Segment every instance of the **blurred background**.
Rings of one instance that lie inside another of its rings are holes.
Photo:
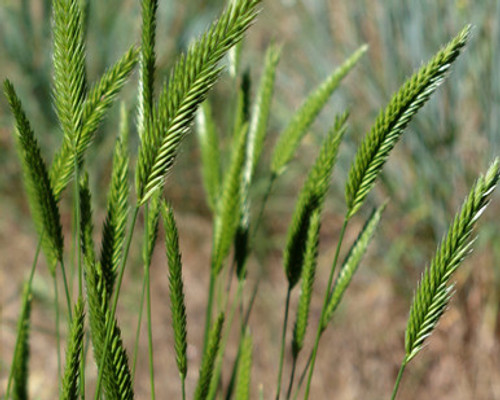
[[[312,398],[388,398],[403,355],[406,320],[415,284],[475,177],[500,151],[500,3],[496,0],[383,0],[278,0],[263,2],[263,10],[244,43],[241,62],[257,87],[266,48],[273,41],[283,45],[269,127],[268,147],[260,166],[254,193],[258,200],[266,186],[271,145],[307,94],[358,47],[367,42],[370,49],[330,101],[303,142],[296,158],[277,186],[268,204],[249,268],[263,268],[266,277],[261,284],[251,322],[255,345],[252,387],[254,397],[262,383],[266,399],[274,394],[281,324],[286,286],[280,257],[295,200],[320,143],[338,111],[350,109],[350,127],[341,150],[325,212],[315,298],[312,311],[313,328],[320,312],[321,298],[345,208],[344,184],[355,150],[377,114],[401,83],[467,23],[474,25],[473,36],[463,56],[454,65],[451,76],[411,124],[393,154],[367,204],[350,227],[346,245],[354,239],[371,207],[391,199],[380,229],[323,341],[313,384]],[[474,252],[455,276],[457,294],[425,350],[408,366],[398,398],[500,399],[500,231],[499,227],[500,197],[497,193],[482,220]],[[48,161],[62,141],[51,101],[51,71],[50,0],[0,0],[0,77],[13,80]],[[29,214],[12,136],[12,119],[3,95],[0,99],[0,385],[4,387],[11,356],[22,284],[31,263],[37,240]],[[181,153],[167,183],[167,194],[176,209],[185,269],[191,368],[188,378],[189,394],[195,389],[200,353],[211,241],[211,220],[201,183],[199,153],[195,135],[190,135],[182,146]],[[140,23],[139,0],[87,0],[88,36],[88,80],[93,81],[139,37]],[[219,14],[225,0],[160,0],[158,23],[158,84],[162,82],[176,55]],[[42,262],[35,282],[30,387],[34,398],[53,398],[57,392],[45,382],[54,380],[56,365],[49,276]],[[154,256],[153,279],[157,389],[163,399],[180,394],[172,348],[167,295],[168,284],[164,251],[160,244]],[[97,135],[88,157],[97,223],[103,218],[112,148],[117,132],[119,109],[117,104]],[[126,278],[120,319],[126,343],[132,347],[142,270],[138,251]],[[225,73],[211,97],[223,146],[228,140],[235,84]],[[137,398],[148,397],[147,358],[138,361]],[[133,114],[136,77],[123,90],[121,98]],[[70,197],[61,203],[62,221],[70,233],[72,216]],[[139,139],[131,135],[133,158]],[[235,348],[228,350],[228,361],[234,356]]]

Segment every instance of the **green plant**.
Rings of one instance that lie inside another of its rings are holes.
[[[367,49],[363,45],[306,98],[278,139],[271,154],[267,189],[253,219],[251,189],[263,150],[281,48],[270,45],[257,94],[252,102],[249,75],[239,69],[243,35],[255,20],[261,0],[233,0],[215,23],[178,58],[160,92],[155,96],[157,0],[142,0],[142,34],[140,47],[133,47],[93,85],[87,83],[85,37],[87,33],[85,13],[79,0],[53,0],[54,73],[54,103],[63,136],[61,146],[49,168],[43,158],[38,142],[12,84],[6,80],[3,88],[16,122],[15,137],[23,169],[27,195],[40,241],[26,287],[5,397],[27,398],[29,321],[32,284],[40,249],[46,254],[54,286],[55,307],[60,395],[65,399],[87,397],[85,338],[90,338],[97,371],[94,398],[133,399],[138,343],[144,300],[146,307],[149,370],[151,398],[155,398],[155,381],[150,270],[161,218],[164,224],[175,354],[182,387],[182,399],[186,398],[188,316],[186,310],[179,237],[172,207],[164,199],[163,183],[176,159],[180,145],[196,118],[207,203],[213,215],[213,238],[202,356],[198,382],[194,390],[194,399],[213,399],[224,393],[227,398],[250,398],[253,339],[248,318],[254,301],[244,302],[243,294],[247,286],[248,263],[266,203],[276,181],[283,175],[309,128],[343,78],[352,70]],[[292,338],[292,363],[286,398],[298,397],[305,381],[304,398],[308,399],[320,342],[380,222],[386,203],[372,212],[336,273],[348,223],[358,214],[390,154],[409,123],[443,81],[471,34],[468,25],[408,80],[381,111],[357,151],[347,178],[345,191],[346,209],[317,324],[315,339],[300,378],[296,379],[297,361],[304,348],[318,259],[322,213],[341,142],[347,129],[348,113],[338,114],[297,199],[283,254],[284,272],[288,282],[275,399],[281,398],[291,293],[300,282],[301,288]],[[395,399],[405,366],[419,351],[444,312],[451,295],[450,278],[471,249],[473,226],[487,205],[500,176],[500,164],[496,159],[472,188],[416,290],[406,333],[406,353],[392,394]],[[95,249],[91,187],[86,163],[87,153],[103,120],[137,63],[139,68],[137,131],[140,143],[135,170],[135,200],[130,200],[129,175],[130,161],[128,113],[122,106],[122,123],[113,154],[113,165],[99,258]],[[131,366],[116,314],[125,272],[141,210],[144,224],[142,259],[144,271],[135,349]],[[222,60],[229,53],[231,79],[237,91],[228,161],[224,162],[208,94],[223,72]],[[76,276],[77,293],[73,293],[73,282],[66,272],[63,233],[59,209],[66,188],[71,182],[75,218],[72,235],[76,255],[71,266]],[[236,357],[227,389],[221,386],[223,360],[238,307],[240,311]],[[58,280],[64,284],[69,330],[64,375],[60,353]],[[235,294],[223,284],[234,279],[238,282]],[[217,320],[211,320],[216,308]]]

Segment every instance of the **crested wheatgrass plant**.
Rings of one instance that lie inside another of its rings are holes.
[[[143,303],[146,307],[150,398],[154,399],[159,375],[153,360],[166,357],[153,350],[151,273],[156,242],[165,244],[167,260],[160,275],[168,279],[170,310],[172,317],[173,345],[183,400],[191,393],[196,400],[234,399],[243,400],[251,398],[254,343],[261,346],[260,329],[252,330],[250,316],[263,274],[249,291],[247,279],[254,276],[249,260],[254,254],[254,246],[261,233],[259,227],[274,182],[283,175],[313,123],[343,79],[359,61],[368,48],[360,47],[307,96],[280,134],[273,149],[266,144],[283,44],[273,43],[267,47],[258,85],[251,85],[252,70],[243,67],[244,36],[259,12],[261,0],[231,0],[215,22],[177,58],[158,92],[156,47],[159,1],[140,0],[142,22],[140,46],[133,46],[93,84],[87,81],[87,2],[76,0],[53,0],[53,105],[61,131],[61,143],[50,165],[46,162],[32,126],[11,81],[4,81],[4,91],[15,121],[14,138],[21,164],[29,204],[39,242],[22,298],[16,338],[4,399],[29,399],[29,350],[31,337],[39,332],[29,330],[33,283],[41,249],[45,253],[54,287],[56,349],[58,362],[56,385],[61,399],[86,399],[89,387],[95,386],[94,399],[129,399],[145,395],[134,390],[134,376],[138,362]],[[349,221],[356,218],[390,154],[409,123],[443,81],[468,40],[471,28],[466,27],[402,85],[379,115],[358,148],[347,177],[345,189],[346,213],[338,236],[321,309],[312,309],[316,277],[321,268],[320,231],[325,224],[323,211],[341,142],[347,129],[347,112],[339,112],[326,134],[295,203],[283,248],[284,281],[287,287],[276,382],[275,399],[298,397],[305,381],[304,399],[308,399],[319,345],[380,224],[387,201],[371,213],[336,271]],[[196,120],[202,180],[213,222],[212,251],[205,270],[209,276],[205,320],[191,321],[204,327],[199,366],[189,358],[189,369],[200,369],[196,383],[188,378],[188,312],[179,235],[174,210],[163,184],[179,152],[180,145]],[[472,249],[474,226],[489,202],[500,176],[500,163],[497,158],[473,186],[416,288],[405,334],[405,353],[392,395],[394,400],[406,366],[420,351],[448,305],[453,292],[452,275]],[[121,105],[121,126],[112,129],[114,143],[105,210],[93,212],[93,202],[100,204],[94,188],[102,189],[86,160],[96,134],[137,65],[138,73],[136,105]],[[144,268],[132,362],[126,347],[128,332],[122,335],[117,310],[132,247],[138,247]],[[224,76],[226,55],[233,97],[227,104],[229,123],[216,121],[218,103],[206,100],[218,79]],[[74,218],[72,237],[74,256],[66,255],[60,212],[70,182],[75,188],[70,194]],[[59,314],[58,282],[63,279],[68,312]],[[253,198],[262,171],[269,186],[259,202]],[[237,356],[227,363],[229,343],[236,338]],[[290,338],[287,342],[289,312],[296,314]],[[97,217],[104,216],[100,236],[93,233]],[[316,325],[314,343],[308,345],[308,326]],[[137,221],[143,221],[142,241],[135,236]],[[135,110],[135,130],[129,128],[129,109]],[[284,371],[290,372],[286,393],[281,390]],[[98,378],[86,374],[90,363],[96,364]],[[61,337],[67,337],[63,372]],[[293,288],[300,287],[295,308],[291,299]],[[64,264],[69,258],[72,272],[68,281]],[[135,176],[135,196],[131,196],[131,172]],[[287,348],[290,352],[291,368],[285,365]],[[61,318],[66,318],[67,332],[60,329]],[[92,347],[93,361],[86,355],[87,344]],[[296,373],[305,352],[304,371]],[[220,127],[227,127],[226,141],[222,139]],[[131,171],[130,160],[135,160],[135,171]],[[158,397],[169,396],[158,389]],[[258,397],[264,398],[262,385]],[[71,290],[78,283],[78,293]]]
[[[358,150],[349,173],[349,177],[346,186],[346,201],[348,208],[347,218],[351,218],[360,208],[369,192],[372,188],[391,151],[398,141],[411,119],[428,100],[433,92],[437,89],[444,80],[448,71],[469,38],[471,27],[467,26],[450,42],[437,53],[433,58],[408,80],[393,97],[385,109],[380,112],[371,130],[365,137]]]
[[[467,255],[472,251],[473,237],[473,228],[489,203],[491,195],[500,178],[500,161],[496,158],[484,175],[480,175],[465,199],[460,210],[455,216],[446,234],[439,245],[435,255],[430,264],[423,273],[416,290],[410,310],[405,336],[405,355],[396,382],[391,399],[395,399],[401,378],[406,366],[421,350],[425,341],[433,332],[446,309],[453,294],[454,284],[449,282],[452,276]]]

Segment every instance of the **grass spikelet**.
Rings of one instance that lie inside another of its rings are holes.
[[[459,55],[461,50],[465,45],[470,35],[470,26],[467,26],[451,41],[444,47],[425,65],[420,70],[410,77],[393,97],[385,109],[381,111],[370,131],[365,137],[358,150],[354,161],[351,167],[346,185],[346,202],[349,210],[347,218],[352,217],[362,205],[368,193],[372,188],[390,153],[400,138],[404,130],[412,118],[421,108],[444,80],[450,67]]]
[[[184,289],[182,275],[182,265],[180,249],[179,248],[177,228],[172,208],[164,202],[161,208],[165,230],[165,240],[169,270],[169,282],[172,322],[174,333],[174,337],[177,366],[182,380],[186,379],[187,371],[187,320],[184,296]]]
[[[46,165],[44,161],[36,138],[13,86],[7,79],[4,83],[4,90],[16,122],[16,145],[22,165],[25,185],[28,199],[34,222],[39,236],[43,236],[41,240],[52,274],[54,274],[57,261],[62,260],[63,248],[63,237],[58,206],[56,199],[49,177]]]
[[[447,306],[453,291],[453,284],[449,284],[450,278],[467,255],[471,252],[473,242],[472,233],[475,224],[489,203],[491,195],[500,177],[499,159],[496,159],[491,165],[485,175],[480,176],[465,199],[460,211],[456,215],[447,233],[443,238],[429,267],[425,270],[417,287],[410,310],[405,339],[405,363],[409,362],[422,349],[425,339],[431,335]]]
[[[92,209],[91,202],[91,194],[89,184],[88,174],[86,173],[82,175],[79,186],[80,206],[80,215],[81,223],[80,221],[81,236],[82,252],[85,258],[94,262],[96,257],[95,253],[93,237]]]
[[[337,88],[341,81],[356,64],[367,49],[366,45],[360,48],[339,67],[316,89],[309,95],[303,104],[295,114],[285,130],[281,134],[275,146],[271,163],[271,170],[274,175],[280,175],[284,170],[286,166],[293,156],[301,140],[336,88]]]
[[[54,51],[53,55],[54,73],[54,101],[57,114],[65,136],[72,144],[76,144],[76,136],[82,117],[82,108],[86,92],[85,39],[84,24],[80,2],[76,0],[54,0],[53,5],[53,31]]]
[[[219,144],[216,127],[213,118],[210,104],[207,99],[200,107],[198,111],[196,120],[197,126],[197,135],[200,147],[201,155],[202,173],[203,183],[207,197],[208,205],[214,213],[217,206],[221,183],[221,173]]]
[[[221,313],[211,329],[208,338],[208,344],[204,352],[200,369],[199,380],[196,389],[194,397],[195,400],[205,400],[207,397],[212,376],[221,338],[221,333],[224,321],[224,315]]]
[[[92,343],[94,351],[94,357],[97,363],[100,363],[104,349],[106,338],[106,330],[107,323],[112,317],[109,302],[109,296],[106,290],[106,284],[102,269],[99,263],[95,263],[88,259],[85,259],[85,278],[87,291],[88,311]],[[111,330],[111,340],[103,368],[103,385],[106,398],[115,399],[133,399],[132,381],[128,364],[128,358],[122,342],[120,329],[117,325],[117,320],[113,318]]]
[[[107,288],[107,294],[112,295],[114,284],[116,277],[116,272],[121,261],[123,247],[125,239],[125,233],[129,208],[128,202],[129,190],[129,182],[128,178],[129,166],[129,159],[126,140],[128,133],[125,131],[116,141],[113,158],[113,163],[110,190],[108,195],[107,212],[105,221],[103,226],[101,254],[100,258],[103,272],[106,276]]]
[[[82,350],[83,349],[84,327],[84,303],[82,298],[79,298],[74,308],[73,318],[69,333],[69,339],[66,348],[66,363],[62,385],[62,393],[61,398],[65,400],[78,400],[79,391],[78,384]]]
[[[249,128],[247,150],[247,160],[245,170],[245,180],[250,182],[263,149],[267,130],[267,127],[274,90],[274,85],[277,66],[280,59],[282,47],[273,44],[267,49],[264,67],[257,94],[252,108]]]
[[[152,194],[156,188],[162,184],[166,172],[173,164],[180,142],[187,132],[194,118],[196,110],[216,81],[222,69],[218,66],[219,62],[231,47],[241,40],[245,31],[254,20],[260,0],[241,0],[233,6],[230,6],[202,37],[190,47],[186,55],[182,55],[177,61],[168,81],[161,94],[153,118],[155,126],[147,127],[142,139],[139,154],[136,182],[139,203],[144,204]]]
[[[325,317],[322,323],[321,330],[323,331],[327,328],[328,324],[332,319],[334,313],[342,299],[343,295],[350,283],[365,253],[379,223],[383,212],[387,204],[385,203],[377,209],[373,211],[358,236],[356,240],[351,247],[341,267],[338,275],[334,283],[325,313]]]
[[[97,83],[91,87],[82,108],[81,124],[78,126],[76,146],[78,161],[82,162],[86,151],[93,139],[94,134],[106,113],[110,108],[118,93],[124,85],[133,70],[138,58],[138,51],[134,46],[125,53],[125,54],[115,65],[108,69]],[[52,163],[50,175],[56,196],[58,199],[71,179],[74,168],[74,158],[75,154],[72,141],[65,137],[60,149],[56,154]]]
[[[109,109],[115,100],[117,95],[126,83],[138,60],[138,49],[133,45],[115,64],[105,71],[97,83],[90,88],[84,104],[82,119],[83,124],[81,132],[78,139],[78,149],[79,161],[93,139],[93,135]]]
[[[248,126],[247,124],[241,128],[238,138],[234,138],[236,144],[233,148],[232,157],[230,165],[224,179],[221,197],[219,201],[214,224],[214,235],[212,253],[212,271],[216,276],[222,267],[223,262],[228,253],[237,230],[240,218],[240,207],[241,185],[243,169],[245,161],[246,149],[246,143],[248,135]]]
[[[344,114],[336,119],[335,124],[324,141],[319,154],[315,162],[299,195],[288,233],[286,246],[284,252],[284,267],[288,280],[290,289],[296,285],[300,277],[303,264],[306,244],[311,215],[317,210],[322,208],[329,185],[330,178],[336,159],[339,146],[346,128],[345,124],[348,114]]]
[[[142,20],[143,24],[142,29],[140,61],[139,95],[138,118],[137,124],[139,135],[143,134],[145,127],[144,118],[151,118],[153,110],[154,82],[156,55],[155,51],[156,35],[156,15],[158,4],[158,0],[141,0]]]
[[[301,289],[294,328],[292,343],[292,349],[293,357],[296,358],[303,347],[308,321],[309,312],[317,263],[319,240],[319,233],[321,222],[321,214],[320,210],[315,210],[311,216],[307,234],[307,238],[305,247],[304,262],[301,279]]]
[[[237,374],[236,383],[235,398],[239,400],[248,400],[250,397],[251,367],[252,367],[252,349],[253,351],[252,337],[248,331],[247,331],[241,342],[240,349],[241,347],[240,357],[239,357]]]
[[[26,285],[23,292],[22,306],[17,329],[17,343],[14,360],[12,366],[13,370],[12,375],[14,383],[12,394],[14,400],[28,400],[28,379],[29,349],[29,338],[30,324],[31,304],[32,298],[29,286]]]

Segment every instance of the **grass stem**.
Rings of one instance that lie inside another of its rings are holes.
[[[141,294],[138,319],[135,338],[134,347],[133,359],[132,366],[132,380],[134,380],[135,374],[138,355],[141,326],[143,312],[145,295],[146,289],[146,280],[143,280]]]
[[[395,400],[402,377],[407,363],[407,361],[406,357],[405,357],[400,367],[392,393],[391,400]]]
[[[151,306],[150,278],[150,265],[147,265],[145,269],[146,276],[145,277],[146,285],[147,317],[148,339],[148,349],[149,363],[150,375],[151,395],[151,399],[155,400],[154,368],[153,347],[152,327]]]
[[[42,242],[44,233],[42,230],[37,246],[33,262],[31,268],[30,273],[27,284],[27,293],[23,300],[24,303],[28,301],[31,294],[31,290],[33,279],[42,245]],[[8,400],[10,396],[10,392],[13,378],[14,368],[14,363],[17,358],[20,346],[19,340],[21,335],[17,334],[14,348],[14,352],[11,364],[9,369],[9,373],[6,392],[3,400]],[[17,331],[20,332],[23,321],[22,314],[19,319]],[[26,308],[26,304],[22,304],[22,310]]]
[[[280,396],[281,388],[283,367],[284,361],[286,342],[286,333],[288,321],[289,307],[290,303],[291,289],[290,284],[288,287],[286,299],[285,304],[285,308],[284,319],[282,328],[281,345],[280,355],[279,362],[278,379],[277,381],[276,400],[279,400]]]
[[[323,325],[326,311],[332,287],[334,274],[338,260],[340,252],[341,247],[349,219],[346,217],[344,220],[341,230],[338,242],[332,267],[330,271],[327,287],[325,294],[323,305],[319,322],[316,335],[314,346],[312,352],[311,362],[309,368],[309,372],[306,387],[304,399],[307,400],[309,397],[310,387],[316,359],[320,338],[322,334],[323,330]]]
[[[217,278],[216,273],[211,269],[210,275],[209,290],[206,311],[205,326],[204,335],[204,339],[203,354],[204,354],[208,344],[208,338],[210,330],[213,308],[213,302],[215,294],[215,285]]]

